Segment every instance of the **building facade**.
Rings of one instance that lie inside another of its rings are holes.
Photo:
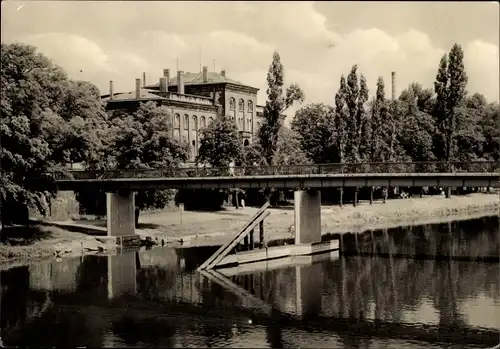
[[[177,76],[171,77],[169,69],[164,69],[163,75],[155,85],[145,86],[144,79],[136,79],[135,91],[126,93],[114,93],[112,80],[110,83],[110,93],[101,97],[106,101],[106,111],[111,112],[117,110],[132,112],[137,109],[140,103],[151,101],[166,107],[170,110],[173,137],[187,141],[191,147],[191,161],[195,158],[198,152],[200,131],[215,119],[218,111],[234,121],[246,147],[252,143],[262,122],[263,107],[257,105],[257,97],[258,89],[228,78],[224,69],[220,73],[208,72],[208,67],[203,67],[203,71],[199,73],[185,73],[181,71],[177,72]]]

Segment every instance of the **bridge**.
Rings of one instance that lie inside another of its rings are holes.
[[[229,168],[213,167],[170,168],[154,169],[132,169],[101,171],[71,171],[68,176],[61,176],[54,178],[59,190],[81,191],[89,188],[100,189],[107,192],[107,223],[108,236],[133,236],[135,232],[135,218],[134,191],[142,189],[173,189],[276,188],[287,188],[295,190],[294,198],[296,227],[295,233],[304,237],[304,242],[312,243],[321,241],[320,188],[335,187],[411,186],[416,187],[500,187],[500,163],[493,161],[473,161],[471,162],[410,162],[326,164],[275,166],[249,166]]]

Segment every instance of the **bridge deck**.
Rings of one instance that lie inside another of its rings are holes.
[[[442,186],[465,187],[500,187],[500,177],[499,172],[488,172],[458,173],[361,173],[289,174],[234,176],[185,177],[114,178],[68,179],[56,180],[59,190],[79,190],[89,186],[98,187],[104,190],[157,188],[162,189],[178,189],[185,188],[194,189],[211,188],[215,189],[222,188],[264,188],[268,187],[281,188],[293,188],[354,187],[389,186]]]

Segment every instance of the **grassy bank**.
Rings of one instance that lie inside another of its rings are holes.
[[[402,225],[411,225],[435,223],[474,216],[499,214],[500,200],[498,194],[475,194],[464,196],[453,196],[449,199],[439,196],[409,199],[390,200],[386,203],[376,202],[372,205],[361,203],[358,207],[348,206],[322,206],[322,233],[351,232],[396,227]],[[176,243],[181,239],[185,245],[210,245],[223,243],[243,225],[258,209],[248,207],[237,210],[233,208],[215,212],[195,212],[191,211],[161,212],[141,216],[139,234]],[[11,239],[0,245],[0,264],[4,262],[37,260],[54,256],[57,249],[67,251],[66,256],[82,253],[81,242],[95,250],[100,243],[97,239],[84,234],[66,231],[58,228],[37,226],[30,228],[39,231],[33,237],[23,236]],[[265,221],[265,233],[267,241],[293,237],[294,214],[293,207],[278,209],[271,209],[271,214]],[[105,226],[105,220],[88,220],[77,222],[92,225]]]
[[[466,217],[471,214],[483,212],[487,215],[499,214],[500,202],[498,194],[471,194],[466,196],[453,196],[449,199],[439,196],[409,199],[390,200],[385,203],[375,202],[372,206],[368,203],[362,203],[356,207],[351,206],[322,206],[322,233],[365,231],[369,229],[379,229],[395,227],[402,225],[437,223],[448,218],[458,219],[462,216]],[[182,224],[180,212],[171,212],[144,216],[140,226],[143,234],[179,240],[189,241],[197,245],[208,243],[206,239],[215,239],[222,242],[235,232],[256,212],[258,208],[246,208],[238,210],[234,209],[217,212],[182,212]],[[282,239],[293,236],[294,216],[293,207],[285,209],[271,209],[271,215],[264,221],[266,240]]]
[[[32,225],[28,226],[21,226],[5,227],[2,232],[2,241],[0,244],[0,270],[14,266],[37,262],[58,257],[74,256],[79,255],[83,252],[88,253],[99,251],[99,246],[104,246],[104,244],[95,238],[84,234],[72,232],[54,227]]]

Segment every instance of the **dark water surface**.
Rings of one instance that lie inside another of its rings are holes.
[[[179,249],[161,248],[138,252],[127,252],[113,256],[89,256],[11,269],[1,273],[1,337],[4,345],[39,347],[220,347],[297,348],[488,348],[500,343],[500,266],[498,260],[500,248],[499,217],[488,217],[483,219],[365,233],[343,243],[362,254],[341,256],[335,254],[270,262],[244,269],[222,270],[201,274],[193,270],[214,252],[214,248]]]

